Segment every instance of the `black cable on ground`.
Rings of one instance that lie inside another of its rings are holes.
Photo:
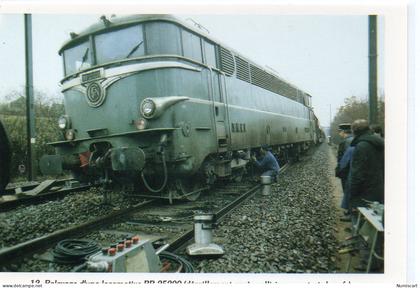
[[[181,272],[188,273],[194,273],[194,268],[192,264],[184,258],[173,253],[166,251],[160,252],[159,257],[162,259],[160,260],[165,259],[176,262],[180,263],[180,266],[181,264],[183,268]]]
[[[71,239],[67,239],[59,242],[54,249],[52,253],[54,257],[54,262],[62,264],[75,264],[82,263],[86,257],[91,255],[101,250],[101,248],[96,242],[91,240]]]

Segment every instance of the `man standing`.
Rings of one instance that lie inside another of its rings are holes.
[[[377,201],[383,204],[384,202],[384,140],[371,132],[367,120],[359,119],[352,124],[352,129],[354,136],[351,146],[355,147],[353,151],[349,182],[350,204],[351,208],[356,208],[360,206],[366,206],[366,203],[362,200]]]
[[[276,159],[273,154],[269,151],[269,146],[265,144],[261,146],[260,152],[263,157],[262,160],[258,161],[253,155],[252,158],[253,162],[255,163],[257,167],[264,171],[262,175],[260,176],[271,176],[274,178],[278,175],[280,168],[278,163]]]
[[[344,139],[340,143],[338,148],[337,159],[337,164],[335,172],[336,177],[341,178],[342,189],[344,194],[343,199],[340,207],[346,210],[345,215],[348,215],[349,203],[348,187],[347,183],[348,177],[350,170],[350,166],[352,151],[348,151],[353,138],[351,131],[351,124],[347,123],[339,124],[339,136]],[[349,215],[345,217],[340,219],[343,221],[350,221]]]
[[[351,131],[351,124],[349,123],[342,123],[344,124],[340,124],[338,129],[339,131],[339,136],[344,139],[339,143],[337,155],[337,159],[336,176],[339,177],[338,175],[339,169],[339,164],[341,159],[348,147],[350,147],[351,141],[352,143],[353,137]]]
[[[372,133],[366,120],[355,120],[352,125],[352,129],[354,136],[351,146],[354,147],[351,164],[349,181],[350,209],[367,206],[366,200],[371,201],[375,201],[384,204],[384,140],[380,137]],[[363,271],[367,269],[369,254],[367,250],[361,249],[361,260],[359,265],[353,268]],[[383,239],[381,234],[378,238],[375,248],[377,254],[383,255]],[[371,269],[375,270],[381,267],[378,261],[373,261]],[[357,215],[354,212],[353,217]]]

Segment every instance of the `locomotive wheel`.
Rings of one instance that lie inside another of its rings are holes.
[[[179,194],[181,195],[190,201],[194,201],[198,199],[201,194],[202,189],[200,188],[204,188],[200,184],[199,182],[195,181],[192,178],[190,181],[187,179],[181,179],[183,180],[178,179],[177,181],[176,179],[176,186]]]

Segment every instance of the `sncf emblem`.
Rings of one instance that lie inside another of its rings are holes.
[[[88,86],[86,90],[86,95],[89,106],[94,107],[98,107],[103,104],[106,95],[105,95],[104,91],[101,86],[101,85],[95,82],[91,82]]]

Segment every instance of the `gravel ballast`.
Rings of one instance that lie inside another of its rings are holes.
[[[225,254],[222,258],[197,261],[192,260],[198,272],[235,272],[276,273],[280,272],[315,273],[336,272],[335,257],[337,243],[335,235],[336,211],[333,201],[332,186],[329,181],[332,171],[328,164],[328,146],[324,144],[318,148],[313,153],[291,167],[280,177],[279,183],[273,185],[270,196],[262,196],[261,192],[224,220],[214,232],[214,242],[223,246],[225,250]]]
[[[60,229],[68,228],[78,224],[81,224],[97,217],[107,215],[115,209],[126,207],[130,204],[123,196],[116,193],[113,199],[113,206],[103,205],[103,197],[98,188],[91,188],[89,191],[79,192],[71,194],[62,199],[55,201],[50,201],[42,204],[30,206],[23,206],[11,211],[0,213],[0,249],[4,247],[8,247],[51,233]]]

